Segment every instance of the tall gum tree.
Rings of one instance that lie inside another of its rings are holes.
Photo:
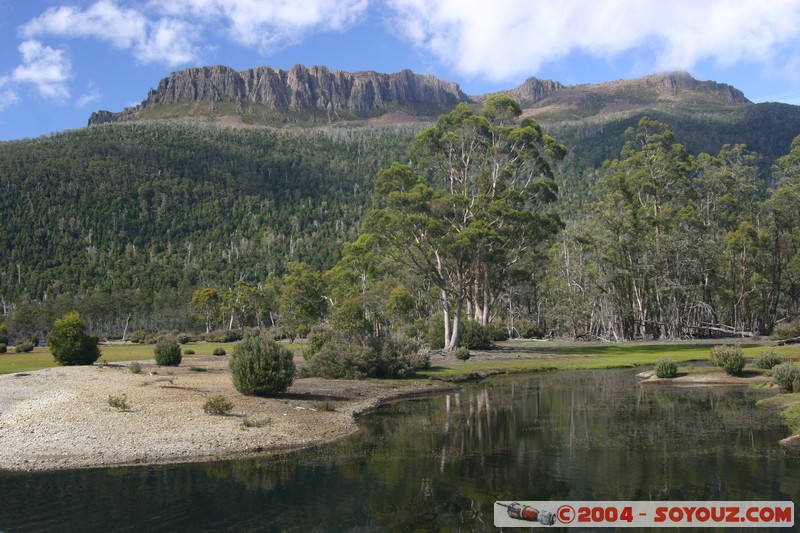
[[[522,259],[562,226],[558,217],[542,208],[555,199],[557,191],[550,162],[565,157],[566,148],[544,133],[533,119],[516,122],[521,113],[519,103],[504,95],[496,95],[489,98],[480,113],[461,103],[450,113],[440,116],[436,124],[416,136],[411,153],[417,164],[418,173],[410,166],[396,163],[379,173],[376,185],[378,200],[384,208],[371,213],[364,230],[379,236],[382,248],[396,260],[430,282],[437,288],[444,319],[445,350],[455,349],[459,343],[464,315],[485,325],[491,320],[493,306],[506,285],[512,271],[522,264]]]

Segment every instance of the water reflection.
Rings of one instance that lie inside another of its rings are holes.
[[[491,531],[494,500],[645,500],[652,499],[695,500],[800,500],[800,458],[776,445],[787,432],[776,413],[755,409],[752,404],[764,393],[744,388],[710,388],[680,389],[638,385],[632,371],[615,371],[560,373],[496,379],[468,386],[456,393],[393,404],[362,420],[362,430],[355,437],[313,450],[247,461],[31,475],[0,475],[0,530],[47,530],[296,531]]]

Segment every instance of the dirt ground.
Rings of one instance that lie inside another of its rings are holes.
[[[138,464],[149,464],[221,459],[310,446],[340,438],[356,430],[356,417],[385,402],[394,399],[446,390],[454,385],[428,380],[413,380],[394,382],[300,379],[285,393],[274,398],[247,397],[234,390],[227,367],[228,357],[191,357],[178,367],[158,367],[152,362],[143,362],[141,374],[133,374],[125,363],[79,367],[58,367],[27,373],[0,375],[0,469],[32,471]],[[203,407],[208,397],[222,394],[235,405],[228,415],[214,416],[205,413]],[[125,401],[128,409],[117,409],[108,403],[111,396]]]

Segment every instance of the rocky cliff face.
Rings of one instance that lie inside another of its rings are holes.
[[[452,109],[456,104],[470,100],[455,83],[441,81],[433,76],[419,75],[407,70],[394,74],[382,74],[371,71],[352,73],[328,69],[322,66],[307,68],[298,64],[287,71],[265,67],[238,72],[231,68],[223,66],[193,68],[173,73],[161,81],[157,89],[150,91],[146,100],[139,106],[120,113],[102,111],[92,114],[89,125],[134,118],[141,109],[158,105],[197,102],[250,101],[276,111],[325,112],[333,119],[343,112],[358,116],[370,116],[392,109],[402,109],[417,115],[435,116]]]

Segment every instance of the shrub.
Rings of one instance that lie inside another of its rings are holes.
[[[109,406],[119,410],[127,410],[130,409],[124,396],[122,397],[109,396],[107,401]]]
[[[736,345],[721,345],[712,348],[710,358],[713,365],[723,368],[728,374],[733,375],[740,373],[745,365],[745,360],[740,346]]]
[[[28,353],[33,352],[34,346],[31,342],[27,341],[22,341],[15,344],[15,353]]]
[[[216,356],[222,356],[226,355],[226,351],[224,348],[218,347],[219,348],[215,348],[212,353]]]
[[[80,316],[78,312],[73,311],[64,315],[61,319],[57,319],[47,338],[48,345],[55,360],[62,365],[89,365],[93,363],[100,357],[101,353],[97,345],[97,337],[88,335],[86,323]]]
[[[138,362],[132,362],[129,366],[130,373],[137,374],[141,373],[142,367],[140,363]]]
[[[462,322],[462,329],[459,346],[472,350],[487,350],[492,348],[492,334],[490,328],[481,324],[480,322],[472,320],[466,320]]]
[[[361,379],[369,377],[392,378],[403,377],[412,374],[415,369],[430,367],[430,360],[428,356],[420,354],[418,344],[410,339],[397,339],[387,336],[375,337],[368,335],[361,338],[334,334],[317,352],[307,357],[310,362],[306,368],[306,374],[331,379]]]
[[[185,349],[183,352],[184,355],[194,355],[195,353],[195,351],[191,349]]]
[[[669,358],[663,357],[657,361],[655,368],[656,376],[660,378],[673,378],[677,376],[677,364]]]
[[[761,369],[770,369],[776,366],[784,361],[781,357],[776,354],[774,350],[768,348],[761,351],[755,361],[756,366]]]
[[[206,335],[206,342],[217,342],[226,343],[238,341],[243,338],[242,332],[238,330],[214,330]]]
[[[426,342],[431,350],[440,350],[444,348],[444,323],[442,315],[436,315],[430,322],[426,334]]]
[[[191,339],[190,335],[186,334],[179,334],[177,337],[177,341],[181,344],[188,344],[191,340]]]
[[[154,355],[156,363],[160,366],[176,366],[180,365],[182,359],[180,346],[177,340],[173,337],[170,336],[159,339],[154,349]]]
[[[779,339],[787,339],[800,337],[800,318],[796,318],[789,323],[782,323],[776,326],[773,331],[773,336]]]
[[[0,346],[0,353],[6,353],[7,351],[7,347],[5,343],[1,343]]]
[[[264,332],[256,334],[250,333],[241,341],[235,344],[229,365],[234,386],[240,392],[247,395],[256,395],[263,396],[270,395],[285,391],[293,383],[295,371],[292,351],[278,344],[271,336]]]
[[[790,392],[794,389],[795,381],[800,379],[800,368],[794,362],[785,362],[775,366],[772,370],[772,378],[775,383]]]
[[[230,411],[233,407],[233,405],[225,396],[219,395],[216,395],[209,397],[205,403],[203,408],[206,413],[212,415],[223,415]]]
[[[465,361],[469,359],[471,355],[469,349],[465,347],[461,347],[456,350],[454,355],[458,359],[462,361]]]

